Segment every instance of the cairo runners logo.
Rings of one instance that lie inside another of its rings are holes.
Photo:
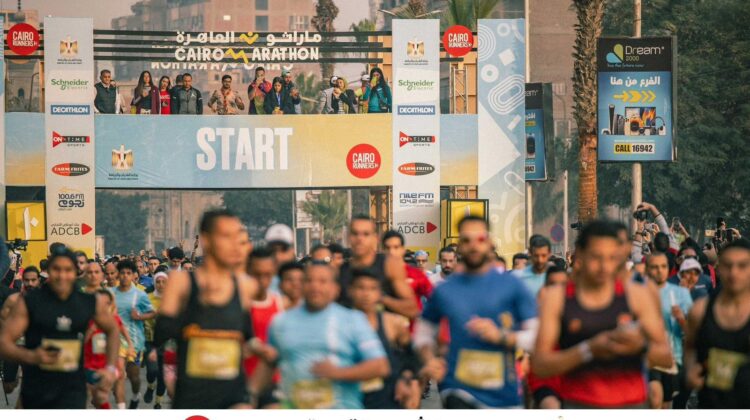
[[[414,176],[421,176],[430,174],[435,171],[435,167],[432,165],[426,163],[416,162],[406,163],[399,166],[398,169],[399,172],[405,175]]]
[[[362,179],[370,178],[378,172],[381,166],[381,156],[377,149],[372,145],[362,143],[364,144],[359,144],[350,149],[347,155],[346,164],[349,171],[355,177]]]

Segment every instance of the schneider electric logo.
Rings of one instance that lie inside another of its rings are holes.
[[[606,55],[606,62],[613,65],[618,65],[627,62],[639,62],[641,56],[662,55],[665,50],[665,46],[647,46],[639,47],[627,45],[623,46],[622,44],[615,44],[612,51]]]
[[[397,113],[400,115],[435,115],[435,105],[399,105],[397,108]]]
[[[418,80],[411,80],[408,79],[404,80],[398,80],[398,86],[401,87],[406,88],[407,91],[422,91],[433,90],[436,82],[424,79]]]
[[[89,84],[89,80],[77,79],[56,79],[52,78],[51,81],[52,86],[57,86],[61,91],[70,90],[83,90],[88,88]]]

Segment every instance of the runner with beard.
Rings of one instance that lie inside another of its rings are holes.
[[[76,256],[68,249],[56,249],[49,258],[48,272],[49,277],[44,286],[21,297],[11,310],[0,332],[0,358],[22,363],[24,374],[20,397],[22,407],[30,409],[53,408],[85,409],[87,396],[83,357],[83,338],[90,321],[94,321],[106,336],[106,367],[96,372],[99,387],[106,392],[110,389],[117,375],[116,363],[119,344],[118,327],[103,298],[83,293],[74,287],[77,276]],[[15,344],[23,336],[25,340],[25,347],[20,347]]]
[[[603,221],[594,221],[582,229],[576,243],[576,267],[572,280],[565,285],[548,287],[541,297],[539,305],[541,313],[539,335],[532,357],[532,372],[542,378],[561,375],[560,393],[564,408],[645,408],[647,403],[646,385],[643,366],[645,353],[650,366],[670,368],[673,362],[658,304],[651,292],[646,286],[625,280],[619,277],[623,253],[617,225]]]
[[[463,256],[464,271],[452,275],[434,290],[417,325],[414,341],[425,365],[421,376],[438,382],[444,407],[451,409],[500,408],[520,408],[519,384],[515,369],[515,348],[529,349],[533,344],[537,322],[535,300],[521,280],[509,273],[500,273],[494,270],[488,257],[491,247],[488,225],[484,219],[469,215],[459,223],[459,253]],[[439,323],[444,317],[448,320],[451,339],[446,362],[436,354],[436,337]]]
[[[346,262],[341,266],[338,280],[341,288],[338,302],[347,307],[351,307],[351,299],[348,293],[348,288],[353,278],[353,270],[366,270],[380,280],[384,292],[382,302],[386,309],[411,319],[419,316],[419,308],[413,291],[407,282],[404,262],[395,257],[379,254],[377,250],[378,240],[375,223],[367,216],[356,216],[351,221],[349,231],[349,241],[352,253],[350,261]]]
[[[729,244],[721,251],[718,268],[722,286],[718,293],[706,299],[701,299],[695,302],[689,314],[685,352],[685,364],[688,386],[698,390],[698,409],[750,409],[750,240],[740,239]]]
[[[207,409],[240,408],[248,405],[249,400],[246,388],[243,364],[243,352],[247,342],[253,337],[252,326],[249,312],[257,289],[256,284],[246,276],[238,277],[238,272],[245,262],[246,252],[242,245],[245,230],[238,217],[226,210],[215,210],[204,213],[200,225],[200,239],[204,255],[204,263],[193,272],[170,271],[155,328],[155,345],[160,346],[171,338],[176,339],[178,362],[173,408],[179,409],[198,408]]]

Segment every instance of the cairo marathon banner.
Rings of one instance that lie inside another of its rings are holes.
[[[62,242],[77,250],[83,250],[92,258],[95,247],[95,218],[94,129],[93,102],[95,95],[93,84],[94,67],[93,52],[93,20],[88,18],[57,18],[47,17],[44,21],[45,105],[45,134],[44,138],[46,165],[47,238],[49,242]]]
[[[603,161],[672,161],[674,157],[674,76],[675,38],[662,37],[658,38],[599,38],[597,52],[598,82],[598,160]]]
[[[352,114],[348,115],[329,115],[199,116],[140,117],[136,115],[98,115],[96,119],[97,138],[96,157],[96,188],[190,188],[194,189],[351,187],[391,184],[391,150],[388,140],[391,134],[391,115]]]
[[[393,20],[393,144],[393,227],[404,235],[406,244],[411,249],[423,249],[435,255],[440,239],[440,146],[440,82],[439,59],[440,49],[439,20],[433,19]]]

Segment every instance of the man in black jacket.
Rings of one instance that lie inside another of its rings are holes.
[[[203,103],[200,91],[192,87],[192,77],[190,73],[185,73],[182,78],[182,88],[175,89],[171,95],[171,114],[186,114],[199,115],[203,113]]]

